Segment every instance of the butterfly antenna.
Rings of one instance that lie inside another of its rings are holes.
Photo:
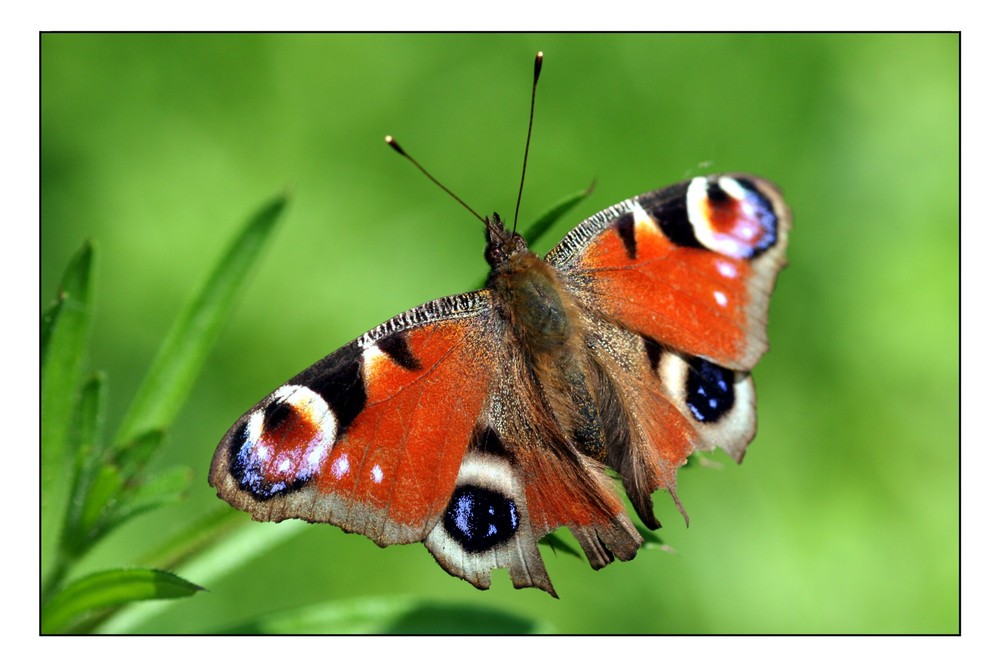
[[[543,56],[543,52],[539,51],[536,55],[534,67],[534,71],[529,118],[529,124],[524,155],[520,182],[514,217],[513,228],[516,231],[518,217],[525,179],[527,160],[533,122],[537,85],[541,71]]]
[[[458,202],[469,211],[481,222],[490,223],[485,217],[480,215],[475,211],[459,197],[434,177],[400,146],[393,137],[387,135],[385,138],[386,143],[398,153],[408,160],[421,171],[424,175]]]

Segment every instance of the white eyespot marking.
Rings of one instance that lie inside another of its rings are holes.
[[[688,217],[696,238],[705,247],[727,256],[739,259],[750,257],[766,232],[756,208],[744,187],[732,177],[721,177],[713,184],[705,177],[696,177],[690,182],[686,195]],[[728,201],[714,194],[715,202],[709,195],[711,187],[716,187],[728,196]]]
[[[241,487],[261,499],[269,498],[293,485],[309,481],[332,451],[338,432],[338,420],[323,397],[303,385],[284,385],[271,394],[262,406],[248,416],[243,431],[237,433],[233,443],[238,446],[230,463],[230,471],[237,479]]]
[[[313,442],[319,441],[332,443],[336,438],[338,429],[337,419],[327,403],[321,396],[307,387],[300,385],[284,385],[275,391],[272,396],[272,403],[284,403],[294,410],[299,420],[314,424],[316,433]],[[263,431],[263,414],[261,414],[261,427]]]
[[[663,387],[676,403],[682,405],[686,395],[685,383],[687,378],[688,364],[680,357],[673,354],[664,354],[661,358],[658,371]]]
[[[277,464],[276,471],[284,473],[294,470],[297,477],[312,475],[331,451],[338,434],[337,418],[323,398],[311,389],[301,385],[285,385],[273,392],[269,407],[258,411],[252,416],[248,426],[249,433],[259,432],[257,454],[259,459],[263,460],[290,446],[296,450],[285,454]],[[295,420],[297,433],[308,433],[312,436],[303,442],[288,442],[281,433],[282,423],[274,427],[279,433],[267,433],[267,410],[280,402],[290,410],[286,420]],[[312,426],[311,430],[303,428],[297,428],[301,426]],[[267,452],[260,451],[266,446]]]
[[[376,483],[382,483],[384,475],[380,465],[376,464],[371,469],[370,473],[372,480]]]
[[[721,258],[716,260],[715,264],[719,274],[724,277],[729,278],[735,278],[738,272],[736,265],[732,262]]]
[[[326,454],[321,448],[316,448],[308,452],[306,459],[311,468],[318,468]]]
[[[350,464],[346,453],[342,453],[332,464],[331,471],[335,478],[339,480],[341,479],[350,472]]]
[[[733,198],[739,200],[745,199],[746,193],[744,189],[734,178],[726,176],[720,178],[718,182],[721,189]]]
[[[269,460],[272,454],[271,448],[264,442],[263,437],[264,419],[263,410],[258,410],[251,414],[247,422],[246,431],[246,440],[244,446],[254,459],[259,462],[263,462]]]
[[[728,298],[723,292],[719,291],[714,291],[713,295],[718,305],[725,307],[728,303]]]

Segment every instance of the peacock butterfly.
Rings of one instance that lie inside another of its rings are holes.
[[[489,276],[483,289],[437,299],[393,317],[301,372],[255,405],[230,428],[214,453],[209,480],[223,499],[262,522],[298,518],[365,534],[381,546],[422,541],[445,570],[485,590],[494,568],[506,568],[515,587],[536,587],[556,596],[538,549],[538,541],[562,525],[571,531],[594,569],[634,557],[642,542],[606,469],[616,472],[639,519],[652,530],[661,526],[653,513],[651,493],[666,488],[683,514],[676,492],[677,471],[694,451],[720,447],[739,462],[756,430],[755,394],[750,371],[767,348],[766,325],[770,294],[782,266],[792,217],[776,186],[752,175],[729,174],[699,177],[623,201],[582,221],[543,259],[529,250],[523,237],[504,226],[497,214],[484,218]],[[536,85],[542,59],[539,53],[535,65]]]

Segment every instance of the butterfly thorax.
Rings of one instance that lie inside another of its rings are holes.
[[[535,364],[546,361],[543,357],[560,356],[571,342],[580,315],[575,300],[562,288],[560,279],[554,268],[529,249],[522,236],[491,224],[487,229],[487,246],[485,255],[492,268],[486,286],[496,294],[502,317],[508,322],[517,341],[528,353],[529,359]]]

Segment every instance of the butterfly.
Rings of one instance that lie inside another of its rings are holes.
[[[522,236],[506,228],[497,214],[483,218],[489,274],[483,289],[436,299],[393,317],[298,374],[255,405],[228,430],[214,454],[209,480],[223,499],[262,522],[298,518],[364,534],[380,545],[422,542],[446,571],[482,589],[489,588],[493,569],[506,568],[515,588],[534,587],[556,595],[537,546],[540,539],[565,525],[594,569],[633,558],[643,541],[618,491],[617,478],[640,521],[651,530],[659,527],[650,494],[665,488],[687,520],[676,492],[678,470],[694,452],[720,447],[739,463],[756,430],[755,393],[750,371],[767,349],[766,325],[770,295],[784,261],[792,215],[775,185],[753,175],[727,174],[699,177],[628,199],[584,219],[542,258],[530,250]]]

